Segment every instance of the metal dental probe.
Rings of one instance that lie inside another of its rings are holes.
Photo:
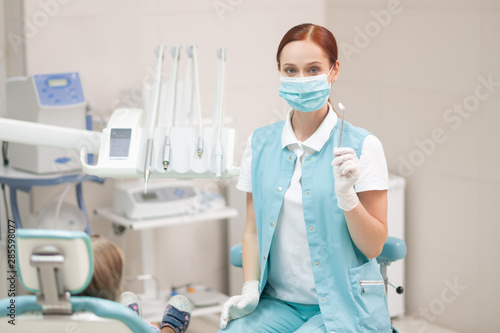
[[[341,124],[339,140],[338,145],[339,148],[341,144],[343,130],[344,118],[345,108],[343,104],[342,103],[338,103],[339,108],[342,110]]]

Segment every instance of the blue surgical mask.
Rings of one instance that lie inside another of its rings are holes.
[[[280,76],[281,84],[279,90],[279,96],[283,97],[293,109],[304,112],[310,112],[318,110],[326,104],[330,94],[330,88],[331,84],[328,82],[327,77],[333,69],[333,65],[328,74],[324,74],[310,77],[302,77],[298,78],[292,77],[286,77]]]

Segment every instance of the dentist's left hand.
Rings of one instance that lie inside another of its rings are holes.
[[[260,296],[259,291],[259,281],[255,280],[244,282],[242,290],[242,295],[235,296],[231,297],[228,301],[226,301],[222,308],[220,321],[220,325],[221,329],[225,329],[227,325],[231,320],[239,318],[247,315],[254,311],[258,304]]]

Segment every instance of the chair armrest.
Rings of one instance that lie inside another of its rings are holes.
[[[407,247],[405,241],[401,239],[394,237],[389,236],[384,244],[382,252],[377,258],[378,263],[383,264],[390,264],[390,263],[401,259],[405,257],[407,252]]]
[[[153,332],[149,325],[133,311],[120,303],[104,299],[82,296],[72,296],[70,300],[73,312],[89,312],[94,314],[99,317],[119,321],[129,327],[132,332]],[[13,298],[6,298],[0,300],[0,318],[10,316],[10,311],[9,307],[11,299],[15,299],[15,315],[21,315],[27,312],[33,311],[42,314],[42,307],[37,303],[37,299],[35,295],[24,295]],[[54,320],[63,320],[71,315],[45,315],[42,320],[46,319],[49,320],[52,316],[58,318]]]

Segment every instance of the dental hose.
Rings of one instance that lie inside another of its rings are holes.
[[[67,193],[72,186],[72,184],[70,183],[66,185],[61,194],[57,203],[55,213],[55,224],[56,230],[59,223],[59,215],[62,204],[65,197]]]

